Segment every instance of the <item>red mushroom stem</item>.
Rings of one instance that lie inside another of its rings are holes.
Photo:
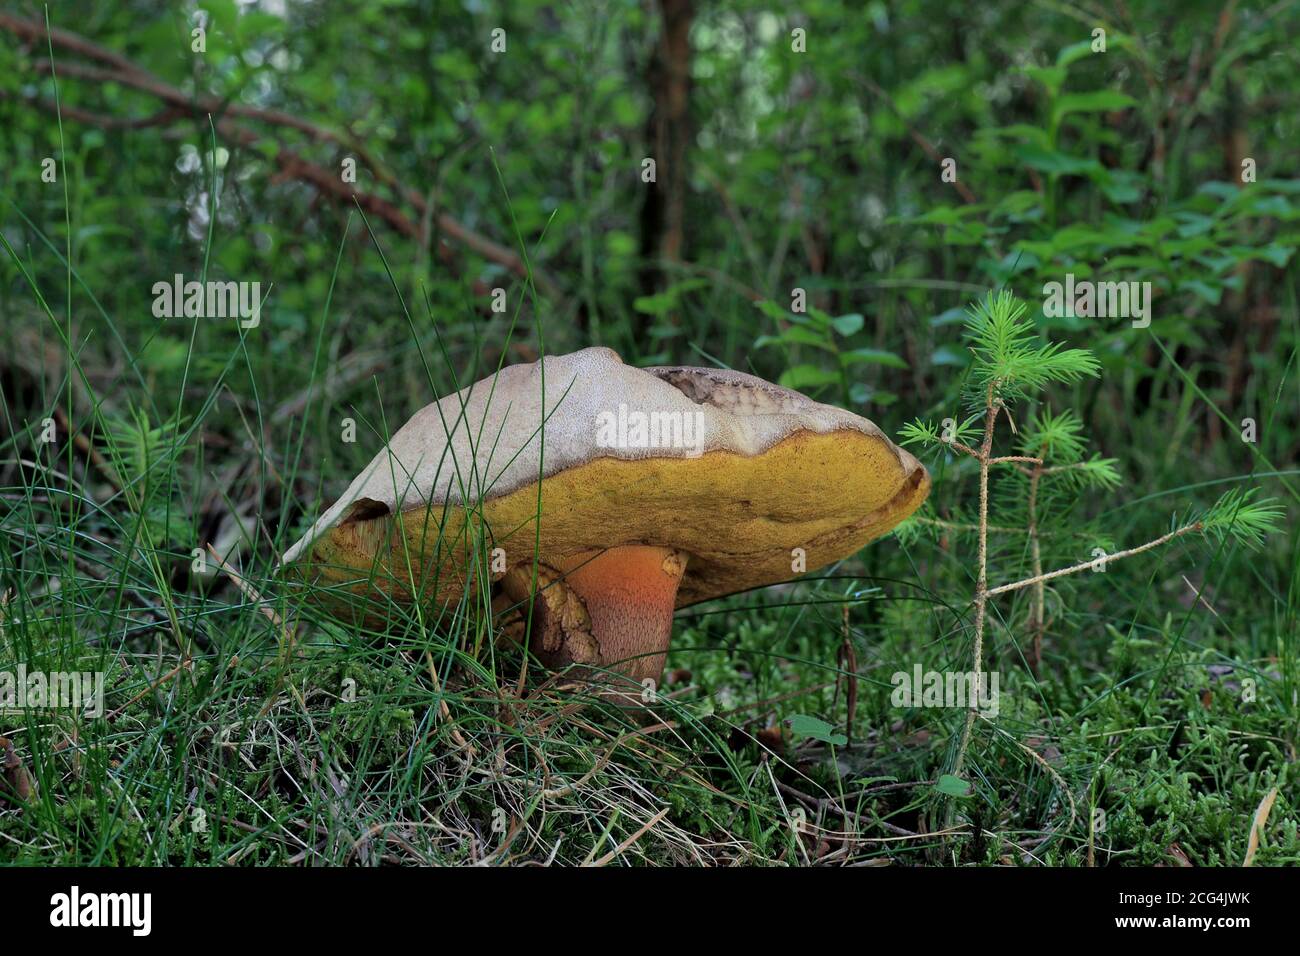
[[[558,568],[539,564],[529,640],[530,648],[546,666],[557,669],[573,664],[611,670],[640,685],[647,679],[659,682],[670,641],[676,594],[687,565],[687,555],[670,548],[641,545],[628,545],[569,557]],[[508,572],[502,582],[503,593],[522,608],[520,612],[526,620],[533,565],[524,563]]]

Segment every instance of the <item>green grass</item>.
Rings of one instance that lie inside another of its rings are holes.
[[[4,413],[14,435],[5,446],[3,659],[46,670],[97,669],[107,673],[109,720],[36,712],[8,718],[9,733],[39,786],[35,801],[0,811],[6,859],[29,864],[334,864],[501,862],[1115,864],[1240,864],[1257,804],[1279,787],[1257,864],[1300,862],[1295,804],[1295,621],[1300,570],[1293,526],[1259,556],[1227,543],[1177,543],[1156,562],[1070,578],[1052,591],[1053,621],[1039,678],[1025,667],[1020,597],[992,603],[991,663],[1004,680],[998,719],[978,722],[966,766],[971,793],[955,798],[940,791],[965,715],[962,710],[892,706],[890,674],[901,669],[961,669],[969,652],[971,543],[959,533],[887,538],[840,566],[781,587],[681,611],[664,696],[644,714],[565,691],[532,664],[521,694],[519,653],[495,644],[480,592],[454,608],[393,609],[383,631],[339,623],[314,605],[310,588],[281,578],[274,560],[325,502],[294,498],[295,486],[337,488],[352,473],[336,460],[328,473],[313,469],[326,428],[349,407],[322,372],[331,322],[325,300],[314,360],[287,371],[274,396],[250,390],[237,405],[221,395],[253,362],[246,338],[200,349],[196,327],[184,366],[222,371],[211,386],[148,406],[144,391],[133,420],[94,404],[104,384],[76,353],[57,375],[6,394]],[[1161,489],[1160,415],[1152,415],[1135,456],[1111,445],[1130,477],[1121,493],[1080,503],[1078,514],[1120,546],[1159,532],[1165,520],[1250,479],[1249,474]],[[36,446],[23,418],[79,383],[77,428],[101,453]],[[223,572],[192,576],[185,539],[240,541],[231,558],[250,588],[242,592]],[[959,505],[965,461],[935,466],[935,508]],[[847,746],[791,732],[796,715],[816,716],[851,738]],[[457,356],[438,340],[442,368],[430,368],[431,383],[396,390],[430,397],[450,377]],[[369,437],[361,457],[395,424],[390,375]],[[312,395],[300,420],[275,417],[277,404],[305,389]],[[413,317],[405,333],[424,352],[434,334]],[[279,513],[248,516],[247,500],[274,502]],[[852,676],[839,653],[847,636],[858,667]],[[340,248],[329,287],[336,300],[342,288]],[[956,806],[949,828],[939,825],[947,802]],[[1255,682],[1255,700],[1242,702],[1245,680]],[[850,725],[849,680],[857,685]]]

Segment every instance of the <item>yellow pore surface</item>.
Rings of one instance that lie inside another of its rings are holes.
[[[341,585],[360,594],[373,587],[402,602],[418,591],[427,600],[450,602],[459,599],[474,552],[485,571],[492,562],[491,550],[503,548],[507,568],[533,561],[535,547],[543,564],[561,568],[575,556],[621,545],[640,544],[678,549],[690,554],[686,573],[677,596],[677,606],[798,577],[797,549],[803,549],[803,568],[810,571],[851,555],[868,542],[888,532],[922,503],[929,491],[929,477],[919,465],[909,476],[889,443],[854,430],[827,433],[799,432],[756,457],[713,451],[697,458],[597,459],[550,476],[532,484],[474,506],[440,505],[336,526],[314,543],[310,559],[321,583]]]

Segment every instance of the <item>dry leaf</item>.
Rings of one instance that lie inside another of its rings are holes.
[[[0,796],[7,798],[16,798],[17,802],[26,803],[34,793],[34,782],[22,763],[9,739],[0,737],[0,749],[3,753],[3,784],[0,788]]]
[[[1247,867],[1252,865],[1258,849],[1261,835],[1265,827],[1274,802],[1278,794],[1278,788],[1273,787],[1265,796],[1257,808],[1251,826],[1246,854],[1242,866]]]

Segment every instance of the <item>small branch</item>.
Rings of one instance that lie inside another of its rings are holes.
[[[979,452],[960,442],[955,440],[947,440],[939,439],[945,444],[956,450],[964,453],[978,460],[982,457]]]
[[[978,573],[975,596],[975,630],[973,652],[974,687],[979,687],[982,675],[982,662],[986,613],[988,594],[987,585],[989,470],[995,427],[1000,405],[995,399],[993,382],[987,387],[985,425],[979,456],[980,469],[979,528],[978,543]],[[954,765],[953,775],[960,776],[970,741],[975,719],[978,713],[977,702],[971,702]]]
[[[181,111],[165,108],[149,116],[139,117],[113,117],[105,116],[64,103],[61,108],[63,118],[106,129],[140,129],[168,125],[184,115]],[[20,96],[8,91],[0,90],[0,99],[17,100],[29,106],[35,106],[46,112],[55,113],[58,108],[54,102],[31,96]]]
[[[49,28],[48,33],[49,39],[55,44],[79,54],[108,64],[124,72],[144,73],[141,69],[126,58],[76,34],[59,28]],[[16,34],[28,40],[39,41],[47,37],[47,29],[44,23],[25,20],[7,13],[0,13],[0,28]]]
[[[874,95],[883,100],[896,117],[902,124],[915,144],[935,163],[940,163],[943,157],[931,142],[911,124],[897,104],[887,91],[870,79],[863,79],[863,83]],[[951,184],[967,204],[977,204],[977,198],[965,184],[958,180]]]
[[[990,459],[989,464],[1016,463],[1026,463],[1041,466],[1043,463],[1042,459],[1030,456],[1001,456]]]
[[[850,618],[850,606],[846,604],[842,608],[842,627],[843,635],[841,655],[846,676],[846,727],[847,747],[851,748],[853,743],[853,734],[858,694],[858,663],[851,639]],[[836,683],[838,691],[838,679]]]
[[[1044,469],[1040,460],[1031,473],[1028,503],[1028,533],[1031,547],[1032,577],[1042,577],[1042,564],[1037,509],[1039,485]],[[1045,584],[1041,580],[1035,584],[1031,614],[1031,631],[1032,635],[1031,660],[1035,676],[1041,666],[1045,624]]]
[[[1046,467],[1042,469],[1042,474],[1054,474],[1074,470],[1082,469],[1088,466],[1089,462],[1074,462],[1076,463]]]
[[[979,524],[951,522],[940,519],[921,517],[916,517],[912,519],[918,523],[925,524],[952,530],[965,531],[979,531]],[[992,533],[1025,534],[1025,529],[1010,527],[989,525],[986,530]]]
[[[1168,533],[1143,545],[1097,559],[1001,586],[988,591],[986,596],[991,597],[1093,568],[1099,563],[1104,564],[1151,550],[1187,533],[1203,531],[1203,525],[1199,521]]]
[[[70,31],[55,28],[48,31],[50,43],[112,67],[69,63],[60,65],[60,74],[102,83],[116,83],[156,97],[172,108],[142,120],[119,121],[95,115],[84,109],[63,110],[64,117],[101,126],[133,128],[162,125],[163,120],[212,115],[220,133],[247,149],[258,146],[260,136],[230,120],[232,116],[294,129],[318,141],[328,141],[356,152],[375,174],[424,215],[428,207],[424,198],[417,191],[401,185],[356,143],[349,138],[287,112],[230,102],[211,96],[193,96],[168,83],[124,57]],[[391,202],[375,194],[362,192],[343,182],[337,173],[313,164],[281,147],[274,158],[284,175],[304,181],[341,204],[355,200],[406,237],[418,239],[421,234],[415,222]],[[508,248],[474,232],[446,212],[433,216],[441,232],[518,276],[526,277],[529,271],[522,259]],[[0,29],[36,42],[46,39],[46,25],[0,12]],[[533,269],[533,277],[539,289],[556,298],[562,293],[553,279]],[[50,71],[49,63],[34,61],[32,67],[38,71]],[[24,98],[25,103],[51,108],[45,101]]]

